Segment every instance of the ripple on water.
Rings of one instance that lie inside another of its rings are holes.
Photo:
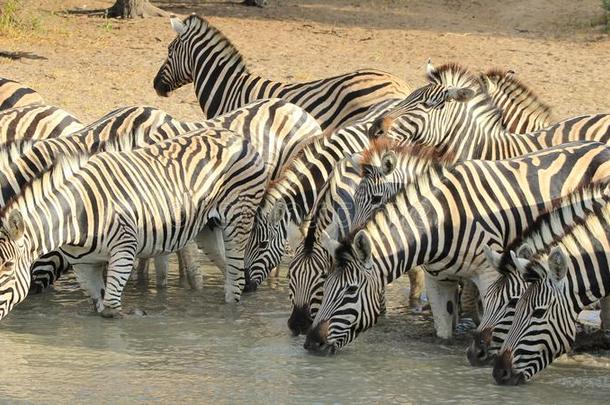
[[[506,403],[541,402],[568,403],[578,401],[602,404],[610,394],[608,363],[594,357],[563,360],[539,376],[533,384],[514,388],[498,387],[493,382],[490,369],[469,367],[464,355],[464,344],[443,346],[433,343],[430,317],[408,315],[403,280],[389,288],[389,311],[377,327],[366,333],[335,356],[323,357],[310,355],[302,348],[304,337],[291,337],[286,325],[290,310],[285,278],[270,281],[253,294],[245,295],[241,305],[224,305],[221,277],[215,269],[206,269],[206,284],[201,292],[178,287],[178,279],[170,277],[168,290],[144,289],[130,284],[124,296],[125,312],[138,308],[146,310],[147,316],[129,316],[121,320],[106,320],[96,316],[72,277],[67,277],[53,292],[30,297],[1,323],[0,344],[4,349],[0,355],[0,398],[5,401],[38,400],[49,403],[82,402],[128,402],[135,401],[249,403],[309,403],[428,402],[487,403],[491,400]]]

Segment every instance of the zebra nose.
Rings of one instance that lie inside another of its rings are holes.
[[[473,341],[467,350],[467,357],[469,361],[472,366],[483,366],[487,364],[488,356],[488,352],[487,347],[476,340]]]
[[[508,350],[503,350],[497,358],[495,363],[494,368],[492,373],[493,377],[498,385],[515,385],[519,384],[521,380],[520,375],[513,370],[512,365],[512,353]]]
[[[308,305],[303,306],[294,306],[290,317],[287,323],[289,328],[292,332],[295,337],[301,334],[306,334],[309,330],[311,326],[312,322]]]
[[[158,96],[164,97],[168,97],[168,96],[170,92],[170,88],[168,84],[164,81],[160,71],[155,77],[153,81],[153,86]]]
[[[490,328],[486,328],[481,331],[475,332],[472,343],[467,350],[467,357],[469,361],[472,366],[483,366],[488,364],[489,358],[489,348],[491,341],[491,337],[492,333]]]
[[[304,348],[310,351],[315,352],[323,352],[326,346],[327,341],[329,322],[330,321],[326,320],[317,324],[315,327],[308,332],[304,346]]]

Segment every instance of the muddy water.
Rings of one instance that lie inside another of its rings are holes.
[[[207,269],[206,288],[198,293],[179,287],[177,278],[170,278],[170,286],[166,291],[146,290],[130,285],[124,297],[125,310],[144,309],[147,316],[129,316],[121,320],[105,320],[93,314],[86,299],[70,276],[52,292],[29,298],[0,323],[0,402],[91,403],[163,402],[232,403],[424,403],[498,403],[606,403],[610,397],[610,358],[586,356],[559,362],[540,375],[534,383],[519,387],[498,387],[493,382],[490,369],[468,367],[464,354],[464,345],[441,346],[432,342],[429,318],[406,316],[404,284],[391,286],[388,315],[381,323],[335,357],[310,356],[302,347],[303,337],[291,337],[285,325],[289,309],[287,284],[284,278],[272,280],[236,307],[223,304],[222,281],[217,270]]]

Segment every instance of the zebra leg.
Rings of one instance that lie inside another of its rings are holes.
[[[462,312],[472,319],[478,325],[482,316],[482,303],[478,289],[476,285],[472,280],[468,279],[463,279],[463,286],[460,298],[460,302],[462,310]]]
[[[433,315],[435,328],[437,337],[448,340],[452,338],[454,329],[457,323],[458,312],[457,301],[458,284],[457,280],[440,280],[426,272],[426,287]]]
[[[168,255],[159,255],[154,258],[155,269],[156,279],[156,288],[167,288],[168,266],[168,259],[169,259]]]
[[[219,227],[209,228],[211,227],[206,227],[196,236],[196,245],[204,251],[206,255],[219,270],[224,273],[226,267],[225,258],[225,254],[223,236],[223,230]]]
[[[137,284],[141,286],[146,286],[148,283],[148,273],[150,261],[150,259],[146,258],[142,258],[137,261],[139,262],[138,263],[136,269],[136,276]]]
[[[101,313],[104,309],[103,301],[105,293],[105,287],[103,277],[104,264],[77,264],[73,266],[77,280],[80,285],[89,295],[95,308],[96,312]]]
[[[420,267],[411,270],[407,273],[409,278],[410,289],[409,294],[409,306],[411,310],[417,313],[421,313],[423,310],[423,303],[421,299],[425,284],[424,280],[425,280],[424,270]]]
[[[111,248],[111,256],[108,265],[106,279],[106,289],[103,300],[104,308],[101,315],[109,318],[122,316],[121,311],[121,299],[122,293],[131,273],[134,264],[137,246],[137,240],[131,239],[120,241]]]
[[[31,266],[31,275],[30,294],[40,293],[52,285],[60,276],[68,271],[70,267],[69,263],[65,259],[63,255],[58,251],[53,251],[38,258]]]
[[[601,326],[602,330],[604,330],[610,332],[610,296],[605,297],[600,300],[601,312],[600,310]]]
[[[203,274],[202,274],[198,259],[198,250],[197,245],[194,241],[190,241],[185,246],[185,247],[177,252],[180,271],[185,273],[185,275],[191,288],[195,290],[201,290],[203,287]]]

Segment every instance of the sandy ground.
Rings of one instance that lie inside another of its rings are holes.
[[[315,79],[364,67],[380,68],[405,78],[414,85],[423,84],[423,66],[429,57],[437,64],[455,60],[475,70],[493,67],[511,68],[554,108],[556,118],[586,113],[610,111],[610,41],[599,25],[603,15],[600,0],[508,0],[500,2],[488,0],[375,0],[355,1],[325,0],[293,1],[271,0],[267,9],[250,8],[224,1],[162,1],[152,1],[169,11],[183,15],[195,12],[205,15],[231,39],[244,55],[253,72],[278,80],[297,81]],[[66,15],[65,10],[75,8],[95,9],[111,6],[113,0],[22,0],[24,18],[34,21],[35,30],[0,37],[0,49],[30,51],[48,59],[44,60],[0,61],[0,75],[21,81],[38,90],[48,102],[65,108],[88,122],[121,105],[144,104],[157,106],[183,119],[201,118],[192,87],[186,86],[167,100],[157,97],[152,87],[152,80],[166,53],[166,47],[174,36],[165,17],[130,21],[112,20],[80,15]]]

